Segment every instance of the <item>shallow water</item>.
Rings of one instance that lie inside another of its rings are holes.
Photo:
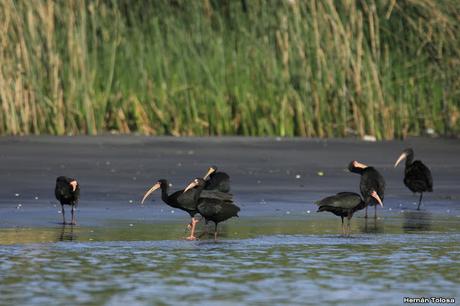
[[[352,237],[346,238],[338,236],[340,219],[328,214],[316,214],[313,219],[307,217],[236,219],[221,227],[221,239],[217,243],[208,238],[193,242],[181,240],[185,233],[183,220],[175,219],[167,221],[129,223],[125,220],[98,227],[85,227],[55,226],[40,228],[0,229],[0,268],[1,304],[10,305],[36,304],[45,305],[71,304],[92,305],[136,305],[171,304],[176,305],[198,303],[206,305],[223,304],[289,304],[366,305],[402,304],[403,297],[437,296],[460,298],[460,220],[459,216],[433,215],[425,212],[405,211],[376,220],[355,217],[352,223]]]

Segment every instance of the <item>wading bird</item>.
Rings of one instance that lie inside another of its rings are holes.
[[[214,239],[217,240],[217,234],[218,236],[217,228],[219,223],[224,221],[233,217],[238,217],[238,213],[241,209],[236,205],[234,204],[232,199],[212,198],[204,198],[200,196],[195,198],[196,200],[197,209],[201,216],[205,219],[206,223],[209,221],[213,221],[215,225],[214,234]],[[196,190],[200,194],[204,192],[205,184],[206,184],[204,180],[200,178],[196,178],[187,186],[184,192],[191,190]]]
[[[208,170],[207,174],[202,178],[206,181],[204,189],[207,190],[216,190],[221,192],[228,193],[230,190],[230,178],[228,174],[224,172],[217,172],[217,167],[215,166],[211,166]]]
[[[190,235],[185,239],[192,240],[196,240],[195,233],[196,224],[200,221],[195,216],[198,212],[197,207],[197,203],[201,196],[202,197],[210,199],[221,199],[219,200],[231,199],[230,195],[219,192],[210,191],[199,193],[195,189],[191,190],[180,190],[175,192],[171,194],[168,194],[169,190],[169,182],[164,179],[160,179],[157,183],[152,186],[145,194],[142,199],[141,204],[143,204],[147,197],[157,189],[161,189],[162,194],[161,198],[166,204],[174,208],[182,210],[186,212],[191,216],[191,222],[188,226],[192,229]]]
[[[61,205],[61,209],[63,220],[62,224],[66,224],[64,205],[71,205],[71,212],[72,217],[70,225],[76,225],[76,216],[75,211],[79,200],[80,192],[80,187],[76,179],[70,178],[64,176],[60,176],[56,179],[55,194],[55,198],[59,201]]]
[[[406,159],[405,166],[404,183],[406,187],[415,193],[420,193],[420,196],[418,205],[417,210],[420,210],[420,206],[422,201],[423,196],[423,192],[433,192],[433,181],[431,172],[429,168],[419,160],[413,161],[414,157],[414,152],[412,148],[409,148],[404,150],[394,165],[395,169],[402,160]]]
[[[330,196],[316,202],[314,203],[319,206],[317,212],[327,211],[331,212],[336,215],[341,217],[342,221],[342,236],[350,235],[351,228],[350,227],[350,220],[355,212],[364,208],[368,205],[366,203],[359,194],[351,192],[341,192],[335,195]],[[380,199],[376,191],[372,191],[371,195],[383,208],[383,204]],[[347,225],[347,230],[345,233],[344,226],[344,220],[345,216],[348,220]]]
[[[368,216],[368,206],[375,206],[374,214],[374,218],[377,218],[377,204],[379,203],[375,198],[371,196],[372,191],[376,191],[381,201],[383,201],[384,197],[385,185],[385,181],[382,175],[374,168],[358,162],[356,161],[351,161],[348,168],[350,172],[356,173],[361,176],[360,183],[360,191],[363,198],[366,204],[365,211],[365,218],[369,217]]]

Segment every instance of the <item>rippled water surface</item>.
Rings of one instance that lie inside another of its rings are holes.
[[[179,239],[184,235],[182,220],[159,223],[144,223],[136,224],[121,222],[115,225],[103,227],[63,227],[8,229],[0,229],[0,270],[1,304],[8,305],[34,304],[39,305],[75,304],[96,305],[123,305],[184,304],[197,303],[206,305],[223,304],[304,304],[355,305],[359,303],[369,305],[402,304],[402,297],[435,296],[460,298],[460,220],[459,216],[439,217],[416,212],[409,214],[386,217],[385,221],[354,218],[352,225],[353,237],[345,238],[338,236],[339,218],[323,217],[306,221],[299,218],[284,219],[234,220],[222,228],[222,238],[217,242],[205,238],[199,241],[191,242]]]

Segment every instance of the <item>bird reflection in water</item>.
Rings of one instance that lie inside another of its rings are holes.
[[[375,219],[371,220],[365,218],[363,223],[360,223],[360,231],[363,233],[377,234],[384,233],[384,224],[383,220],[379,219]]]
[[[423,231],[431,231],[431,221],[432,217],[430,213],[425,211],[405,211],[402,213],[403,217],[403,229],[406,233],[410,232]]]
[[[69,226],[63,225],[60,230],[60,232],[58,236],[58,241],[72,241],[76,240],[77,237],[75,233],[74,232],[74,226],[72,225]]]

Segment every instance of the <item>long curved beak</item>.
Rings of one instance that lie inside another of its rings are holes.
[[[157,183],[151,187],[145,194],[142,199],[141,204],[143,204],[146,198],[152,193],[156,190],[160,188],[160,183]]]
[[[364,169],[368,167],[367,165],[356,161],[353,163],[353,165],[355,168],[359,168]]]
[[[376,200],[377,200],[377,201],[382,208],[384,206],[382,201],[376,191],[373,191],[371,194],[372,197]]]
[[[75,192],[78,184],[79,183],[75,180],[74,180],[69,183],[72,187],[72,191]]]
[[[215,172],[215,169],[211,167],[208,169],[208,171],[204,177],[203,178],[205,181],[209,176],[210,175],[214,172]]]
[[[407,156],[407,154],[406,153],[402,153],[396,162],[394,166],[394,168],[396,168],[400,162],[406,158]]]
[[[184,189],[183,193],[184,193],[193,188],[197,186],[199,184],[195,181],[193,181]]]

